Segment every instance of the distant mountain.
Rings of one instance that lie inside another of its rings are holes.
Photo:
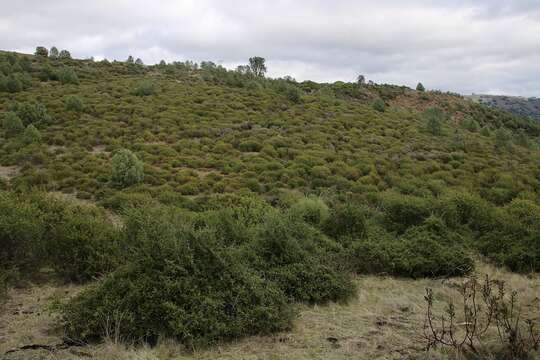
[[[530,117],[540,121],[540,98],[532,97],[531,98],[511,96],[479,95],[471,95],[465,97],[477,102],[482,103],[489,106],[502,109],[519,115],[529,116]]]

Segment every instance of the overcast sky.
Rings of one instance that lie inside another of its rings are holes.
[[[540,0],[379,0],[375,1],[353,0],[153,0],[0,0],[0,49],[30,52],[38,45],[68,49],[77,58],[91,57],[124,60],[131,54],[149,64],[162,60],[210,60],[231,68],[246,62],[251,55],[266,57],[270,77],[290,75],[298,80],[333,81],[353,81],[359,73],[374,81],[413,86],[421,80],[427,88],[464,93],[486,93],[540,96]]]

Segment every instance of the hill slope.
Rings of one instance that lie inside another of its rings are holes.
[[[49,119],[37,124],[42,138],[41,144],[23,148],[14,138],[5,143],[0,150],[3,167],[19,166],[18,177],[11,182],[12,187],[44,186],[50,191],[75,192],[78,196],[100,200],[110,197],[116,190],[109,182],[109,159],[112,152],[122,147],[132,149],[145,163],[146,182],[128,191],[141,191],[163,196],[176,194],[194,196],[234,192],[245,190],[268,196],[278,196],[282,191],[293,190],[307,192],[330,188],[358,195],[395,187],[421,194],[442,181],[448,187],[463,187],[477,191],[487,184],[513,192],[536,190],[520,178],[536,171],[537,150],[533,149],[540,133],[540,125],[468,102],[456,96],[436,93],[420,93],[396,86],[359,87],[353,84],[322,84],[252,79],[218,69],[196,70],[185,64],[169,65],[163,68],[120,63],[94,63],[87,61],[57,61],[40,70],[43,60],[33,59],[32,76],[41,78],[44,72],[67,68],[75,69],[80,84],[34,80],[32,87],[20,93],[4,94],[0,101],[0,111],[6,111],[18,103],[37,101],[45,106]],[[434,106],[443,109],[442,134],[436,137],[427,131],[423,110]],[[495,131],[500,128],[507,130],[508,144],[531,141],[530,147],[512,146],[512,151],[497,150]],[[65,101],[75,94],[84,105],[81,111],[66,111]],[[133,93],[141,84],[151,86],[152,96],[138,96]],[[376,111],[371,104],[380,97],[388,104],[385,112]],[[516,189],[507,188],[509,177]],[[295,102],[288,99],[297,95],[302,97]]]
[[[414,321],[406,326],[408,351],[419,353],[416,343],[424,293],[416,293],[423,279],[475,275],[485,262],[520,274],[540,271],[540,122],[474,103],[454,94],[416,91],[401,86],[345,83],[322,84],[255,76],[244,67],[232,72],[211,63],[178,62],[147,67],[137,63],[63,59],[0,52],[0,271],[0,291],[37,278],[56,288],[56,281],[76,285],[78,290],[55,305],[57,315],[46,326],[60,325],[70,342],[59,347],[110,339],[129,343],[154,345],[166,337],[191,349],[255,335],[267,337],[294,331],[297,314],[309,312],[312,305],[341,304],[332,308],[345,313],[369,292],[379,276],[400,277],[412,292],[406,302],[416,302]],[[487,351],[507,351],[489,338]],[[538,304],[530,303],[523,318],[534,315]],[[396,316],[396,306],[377,310]],[[524,278],[503,273],[520,286]],[[326,341],[338,346],[331,333]],[[13,289],[11,297],[25,296]],[[345,325],[343,334],[355,330]],[[350,356],[348,349],[337,356]],[[320,315],[327,319],[326,306]]]

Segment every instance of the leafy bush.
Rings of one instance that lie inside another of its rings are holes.
[[[9,112],[5,114],[3,119],[2,126],[5,130],[7,134],[11,136],[16,135],[20,133],[24,130],[24,126],[21,119],[18,117],[16,113],[12,112]]]
[[[48,49],[42,46],[38,46],[38,48],[37,46],[34,54],[37,56],[42,57],[43,57],[47,58],[49,54]]]
[[[353,244],[350,251],[355,270],[360,273],[386,274],[413,278],[449,276],[457,276],[469,273],[474,267],[474,261],[466,252],[462,244],[456,243],[449,232],[444,228],[444,224],[439,223],[435,226],[429,223],[421,226],[411,227],[402,237],[394,238],[380,229],[371,233],[367,240],[361,241]]]
[[[258,152],[261,150],[262,146],[260,143],[254,140],[245,140],[239,144],[239,150],[243,152]]]
[[[138,96],[149,96],[154,94],[155,92],[155,86],[153,82],[147,81],[143,81],[138,84],[137,85],[133,91],[132,94]]]
[[[439,108],[430,108],[425,111],[423,115],[426,123],[426,128],[428,132],[434,135],[442,135],[442,125],[446,118],[446,114]]]
[[[442,196],[437,205],[437,211],[449,226],[456,228],[463,226],[468,226],[472,231],[482,232],[489,231],[493,226],[495,221],[495,208],[486,201],[480,197],[466,192],[450,192]]]
[[[407,195],[398,194],[393,192],[386,192],[380,196],[382,209],[384,213],[384,220],[385,224],[389,230],[396,231],[401,234],[410,227],[421,224],[426,219],[429,217],[432,211],[432,207],[428,199]]]
[[[47,109],[42,103],[33,101],[35,102],[17,103],[13,106],[13,109],[19,118],[23,121],[23,125],[26,126],[33,124],[34,125],[47,124],[51,122],[51,118],[48,113]]]
[[[32,124],[31,124],[26,127],[26,128],[23,133],[23,141],[27,144],[36,143],[41,141],[41,134],[37,128]]]
[[[331,260],[340,249],[338,245],[328,239],[317,230],[311,227],[304,222],[278,214],[267,215],[267,220],[256,229],[253,242],[244,246],[242,258],[246,258],[251,267],[258,271],[262,277],[278,284],[288,297],[297,301],[302,301],[312,303],[322,303],[330,301],[346,301],[355,294],[355,287],[348,275],[337,270],[337,266]]]
[[[75,85],[79,84],[79,79],[75,70],[70,67],[63,66],[60,70],[58,70],[57,74],[59,81],[63,84],[75,84]]]
[[[343,204],[339,204],[332,209],[323,227],[326,234],[331,237],[337,239],[345,238],[354,239],[364,238],[367,232],[367,227],[365,211],[361,207],[348,203]]]
[[[64,102],[66,110],[71,111],[78,112],[82,112],[84,109],[84,104],[81,98],[77,96],[67,96]]]
[[[208,343],[221,339],[229,339],[252,334],[268,333],[289,328],[292,317],[292,311],[281,291],[271,284],[265,282],[245,268],[236,260],[222,251],[215,249],[192,229],[151,213],[148,217],[142,210],[134,210],[128,214],[127,230],[128,242],[133,245],[129,263],[116,271],[102,282],[80,294],[62,308],[67,335],[74,339],[89,340],[105,337],[116,330],[118,337],[124,340],[155,342],[159,336],[173,337],[186,344]]]
[[[45,263],[45,246],[42,241],[45,230],[45,226],[40,217],[40,213],[36,205],[28,201],[24,198],[11,193],[4,192],[0,192],[0,269],[5,270],[14,270],[24,272],[34,271]]]
[[[136,155],[129,150],[123,149],[115,153],[112,159],[112,169],[111,180],[116,186],[123,187],[127,187],[141,182],[144,177],[144,167],[142,162],[138,159]]]
[[[294,217],[314,226],[322,226],[327,220],[329,216],[329,211],[328,207],[321,198],[312,196],[310,197],[306,197],[300,200],[293,205],[290,209],[290,214]]]
[[[374,101],[372,106],[373,106],[374,109],[379,112],[384,112],[386,108],[386,104],[385,103],[382,99],[378,99]]]
[[[0,192],[0,234],[1,248],[0,253],[1,267],[11,271],[15,270],[22,271],[28,276],[39,270],[41,266],[49,265],[61,276],[69,280],[85,281],[113,270],[121,258],[118,253],[120,235],[97,209],[89,206],[79,206],[39,193],[18,196],[11,193]]]
[[[491,228],[478,234],[479,238],[477,245],[480,252],[498,264],[509,267],[511,270],[521,272],[534,272],[540,270],[540,206],[530,201],[526,200],[516,199],[511,203],[495,212],[495,220]]]
[[[82,207],[69,207],[62,210],[63,218],[48,232],[48,251],[50,260],[54,269],[59,275],[68,280],[79,282],[87,281],[111,272],[119,265],[121,257],[119,253],[121,238],[121,234],[103,215]]]
[[[300,103],[301,99],[301,93],[299,89],[293,86],[289,86],[285,91],[285,95],[288,100],[294,103]]]

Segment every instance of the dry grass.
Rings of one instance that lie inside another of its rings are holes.
[[[18,175],[20,171],[20,167],[16,166],[0,166],[0,178],[2,178],[9,181],[10,180],[14,177]]]
[[[172,341],[162,341],[157,347],[128,347],[110,342],[91,346],[71,348],[54,352],[43,350],[28,350],[9,354],[6,359],[79,359],[87,358],[104,359],[249,359],[448,359],[449,355],[438,353],[425,353],[422,331],[425,309],[423,297],[426,286],[433,288],[438,300],[447,300],[458,296],[450,285],[461,280],[406,280],[387,277],[359,276],[356,280],[359,289],[358,298],[345,305],[335,304],[314,307],[302,306],[299,316],[292,331],[265,337],[252,337],[230,343],[221,344],[209,349],[195,349],[192,353]],[[51,296],[66,296],[80,289],[73,286],[52,287],[48,285],[10,291],[11,296],[0,318],[0,358],[7,350],[32,343],[47,344],[61,343],[61,339],[58,333],[51,332],[55,318],[44,311]],[[493,278],[505,280],[509,286],[519,292],[523,312],[528,316],[540,313],[540,277],[536,275],[528,277],[512,273],[483,264],[478,264],[478,275],[488,274]]]

